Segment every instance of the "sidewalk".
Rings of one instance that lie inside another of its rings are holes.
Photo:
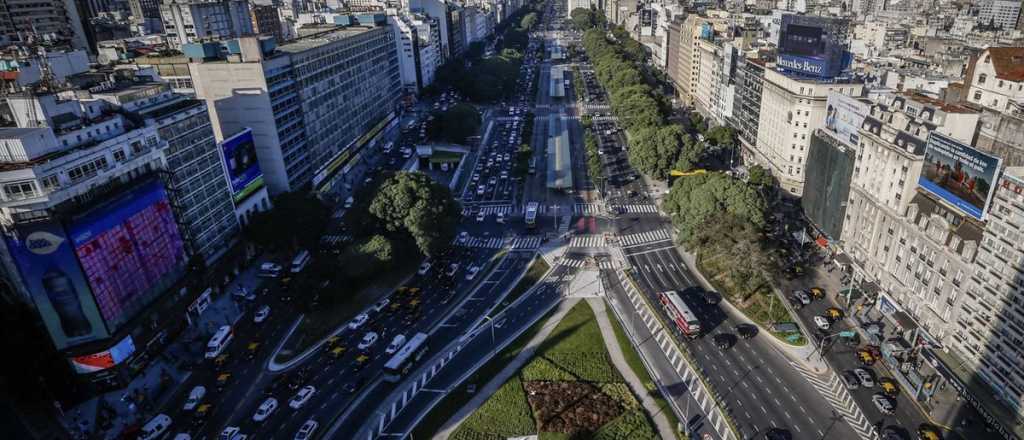
[[[676,437],[670,422],[646,389],[640,379],[631,368],[626,361],[607,314],[606,305],[604,298],[588,298],[587,300],[594,312],[603,338],[611,360],[635,395],[638,396],[645,411],[651,416],[662,439],[672,439]]]
[[[161,412],[191,374],[191,367],[203,360],[205,342],[220,325],[236,322],[244,313],[248,304],[236,302],[231,293],[243,288],[250,292],[255,292],[260,281],[257,277],[258,269],[264,258],[257,258],[243,271],[218,295],[211,298],[211,303],[202,315],[173,342],[124,388],[98,395],[66,410],[60,422],[72,438],[117,439],[126,427],[136,424],[143,424],[151,417]]]
[[[436,439],[447,439],[455,432],[456,428],[489,398],[527,362],[532,358],[535,352],[563,318],[579,300],[574,298],[561,301],[554,313],[545,323],[539,332],[532,338],[511,363],[504,368],[485,385],[479,389],[473,399],[451,416],[434,437]]]

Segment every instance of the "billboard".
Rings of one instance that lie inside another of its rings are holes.
[[[55,220],[44,220],[28,223],[21,223],[14,226],[15,235],[6,237],[7,246],[28,291],[57,349],[61,349],[107,337],[108,333],[92,293],[63,227]]]
[[[835,92],[830,92],[827,100],[825,126],[826,130],[834,133],[839,140],[849,147],[856,147],[859,142],[859,129],[862,125],[865,118],[870,112],[870,104],[849,96]]]
[[[112,330],[129,320],[161,292],[172,284],[186,262],[182,239],[161,181],[152,179],[105,201],[81,215],[72,218],[67,224],[68,234],[103,317]]]
[[[952,138],[933,131],[928,136],[923,167],[919,181],[920,187],[944,200],[965,213],[980,220],[983,219],[995,187],[996,175],[1001,164],[1001,159],[981,152]]]
[[[246,128],[237,134],[225,140],[221,143],[222,152],[235,203],[240,202],[262,187],[264,183],[263,175],[258,163],[253,136],[251,128]]]
[[[72,365],[76,372],[80,374],[86,374],[93,373],[111,368],[121,363],[134,353],[136,349],[131,335],[128,335],[110,349],[89,355],[77,356],[70,359]]]
[[[786,14],[782,16],[779,34],[779,47],[777,65],[788,71],[821,78],[831,78],[840,74],[848,62],[846,55],[846,36],[849,24],[846,20],[823,17]]]

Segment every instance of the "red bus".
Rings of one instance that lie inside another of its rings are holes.
[[[696,316],[676,291],[667,291],[659,293],[658,297],[664,308],[677,327],[683,334],[692,339],[699,336],[701,329],[699,321]]]

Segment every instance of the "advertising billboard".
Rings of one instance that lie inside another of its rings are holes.
[[[183,243],[161,180],[152,179],[110,198],[83,214],[68,221],[68,234],[101,313],[112,331],[132,317],[173,282],[185,263]]]
[[[14,226],[15,235],[6,237],[7,246],[31,297],[55,345],[58,350],[107,337],[108,333],[90,288],[62,226],[54,220],[44,220],[28,223],[19,223]]]
[[[832,78],[840,74],[848,61],[846,55],[846,35],[848,31],[849,21],[824,17],[783,14],[779,32],[779,47],[777,65],[785,70],[805,75],[823,78]]]
[[[979,151],[952,138],[933,131],[928,136],[923,167],[919,182],[920,187],[944,200],[966,214],[981,220],[987,210],[995,185],[996,175],[1001,164],[1001,159]]]
[[[825,129],[835,134],[838,139],[848,147],[856,147],[859,142],[859,130],[870,111],[870,104],[849,96],[835,92],[830,92],[827,99]]]
[[[80,374],[88,374],[93,373],[111,368],[121,363],[134,353],[136,349],[131,335],[128,335],[110,349],[89,355],[77,356],[70,359],[72,365],[76,372]]]
[[[264,183],[263,175],[258,163],[253,136],[251,128],[245,128],[239,133],[224,140],[221,144],[222,152],[235,203],[240,202],[262,187]]]

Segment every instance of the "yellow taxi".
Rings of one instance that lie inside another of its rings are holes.
[[[213,362],[214,366],[219,369],[224,367],[227,363],[230,357],[226,354],[222,354],[218,356],[213,360]]]
[[[881,390],[882,388],[883,393],[891,397],[896,397],[899,393],[899,388],[897,383],[891,378],[884,377],[879,379],[879,383]]]
[[[252,342],[247,345],[247,356],[250,360],[255,358],[258,353],[261,343],[259,342]]]
[[[212,412],[213,408],[212,404],[202,404],[196,409],[193,422],[197,425],[203,424]]]
[[[825,291],[822,289],[817,287],[813,287],[808,290],[808,291],[812,298],[817,299],[821,299],[825,297]]]
[[[229,373],[222,373],[217,376],[216,382],[218,390],[223,390],[227,386],[231,379],[232,375]]]

